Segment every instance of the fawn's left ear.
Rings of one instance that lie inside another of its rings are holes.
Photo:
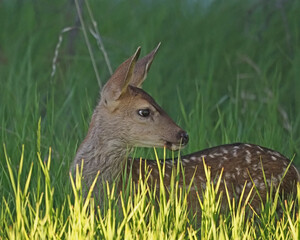
[[[141,88],[141,86],[146,77],[156,53],[159,48],[161,43],[159,43],[156,48],[147,55],[141,59],[137,61],[136,65],[135,63],[134,75],[133,73],[133,78],[130,83],[132,86]]]
[[[128,59],[119,66],[103,88],[101,94],[101,100],[103,100],[106,106],[111,107],[112,109],[117,105],[117,101],[127,90],[130,83],[132,83],[135,66],[136,63],[140,53],[140,48],[139,46],[133,56]]]

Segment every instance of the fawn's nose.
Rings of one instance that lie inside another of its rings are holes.
[[[182,131],[179,132],[177,136],[178,136],[179,139],[181,139],[181,143],[182,145],[186,145],[187,144],[189,140],[189,136],[188,136],[187,132],[186,132],[182,130]]]

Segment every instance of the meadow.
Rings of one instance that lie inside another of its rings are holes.
[[[202,1],[158,0],[150,1],[92,0],[87,6],[84,1],[79,1],[89,45],[77,15],[75,2],[69,0],[37,1],[3,0],[0,4],[0,200],[0,239],[195,239],[200,236],[204,239],[299,239],[299,211],[294,208],[295,202],[300,202],[300,189],[296,200],[282,203],[283,216],[278,216],[272,204],[277,198],[269,200],[260,216],[247,217],[244,206],[234,206],[228,214],[220,213],[218,193],[214,187],[208,188],[202,204],[203,210],[201,223],[187,211],[185,192],[178,198],[179,189],[174,179],[174,192],[169,199],[162,198],[158,210],[154,205],[155,193],[142,181],[139,186],[139,193],[133,194],[132,186],[122,193],[122,215],[118,214],[117,196],[112,189],[108,190],[106,207],[100,211],[92,199],[82,200],[79,180],[72,184],[69,175],[69,167],[80,143],[85,137],[93,110],[98,101],[100,88],[110,76],[110,71],[96,39],[91,32],[96,33],[91,18],[92,13],[113,70],[141,45],[143,56],[161,42],[161,46],[143,87],[190,136],[189,144],[180,154],[185,154],[209,147],[227,143],[240,142],[255,143],[278,151],[293,160],[294,164],[300,169],[300,79],[300,1],[264,1],[252,0]],[[155,159],[154,149],[137,149],[134,156]],[[163,149],[156,149],[159,158],[163,158]]]

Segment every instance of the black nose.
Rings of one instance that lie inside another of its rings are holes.
[[[189,139],[189,138],[188,134],[184,131],[180,131],[178,134],[178,138],[182,139],[181,140],[181,144],[183,145],[186,145],[188,143]]]

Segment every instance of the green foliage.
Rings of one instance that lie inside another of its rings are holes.
[[[226,239],[242,238],[249,239],[297,239],[299,232],[299,214],[290,209],[297,204],[293,201],[281,203],[284,214],[280,219],[270,204],[266,203],[265,209],[258,219],[246,218],[245,206],[240,203],[233,203],[228,215],[219,214],[219,196],[213,187],[199,206],[205,207],[200,225],[187,211],[185,194],[175,183],[171,189],[182,197],[171,200],[164,198],[167,191],[163,189],[158,193],[152,191],[145,182],[137,186],[128,184],[119,201],[121,206],[117,204],[115,189],[107,189],[107,209],[97,209],[92,198],[84,202],[80,194],[80,183],[69,181],[69,166],[80,143],[86,134],[91,114],[99,96],[98,84],[85,41],[79,26],[73,30],[60,34],[65,27],[74,26],[76,21],[76,8],[72,1],[55,1],[50,2],[3,0],[0,9],[0,139],[3,146],[0,150],[0,238],[21,239],[65,238],[102,236],[108,238],[139,238],[154,238],[164,234],[165,238],[192,238],[196,237]],[[150,1],[88,1],[92,11],[113,69],[134,52],[137,46],[142,46],[142,56],[162,41],[162,45],[143,88],[190,134],[190,142],[182,154],[216,145],[238,141],[255,143],[275,149],[289,157],[299,166],[300,136],[300,80],[299,1],[212,1],[209,5],[202,1],[161,0]],[[89,30],[92,25],[86,5],[82,4],[84,21],[102,84],[107,80],[110,74],[103,56]],[[155,159],[155,152],[140,148],[134,155]],[[61,35],[62,40],[57,55],[54,51]],[[55,75],[51,76],[54,58],[56,68]],[[158,206],[153,203],[159,194],[160,200]],[[163,151],[158,149],[157,153],[162,159]],[[208,231],[199,231],[198,224]],[[299,190],[296,201],[300,201]],[[227,198],[223,192],[222,201]]]
[[[212,184],[210,176],[210,169],[203,163],[207,180],[205,189],[201,198],[199,196],[199,212],[190,212],[188,205],[188,194],[192,183],[188,186],[179,186],[178,175],[183,169],[179,161],[177,166],[173,170],[171,178],[170,188],[166,188],[163,184],[165,164],[159,170],[160,191],[153,190],[157,187],[150,184],[148,172],[144,178],[140,176],[139,182],[135,184],[129,179],[127,183],[129,187],[119,195],[115,190],[115,185],[107,185],[104,197],[107,201],[105,207],[95,208],[95,200],[92,196],[92,191],[96,184],[97,176],[88,193],[86,198],[82,197],[81,171],[77,167],[75,182],[70,174],[72,193],[66,194],[66,198],[63,204],[56,205],[53,200],[55,195],[59,190],[52,186],[50,177],[51,165],[51,150],[46,163],[38,155],[39,167],[42,171],[42,177],[45,183],[40,189],[33,192],[29,192],[29,186],[32,182],[32,174],[33,164],[28,172],[23,173],[24,153],[24,147],[19,164],[19,170],[16,176],[13,172],[10,158],[5,155],[10,181],[15,194],[9,201],[5,198],[2,199],[2,208],[0,214],[1,223],[0,236],[4,239],[120,239],[194,239],[200,237],[204,239],[299,239],[299,208],[295,207],[294,199],[281,203],[282,214],[274,212],[274,205],[266,205],[259,216],[249,215],[249,204],[251,191],[244,202],[235,203],[235,199],[230,199],[227,191],[220,193],[219,188],[221,181],[221,174],[216,184]],[[227,211],[221,209],[221,200],[228,201],[229,207]],[[23,174],[27,175],[25,186],[20,182]],[[298,192],[296,200],[300,203],[300,185],[298,184]],[[278,199],[279,191],[277,191],[273,199]],[[192,218],[189,214],[196,214]],[[159,164],[159,158],[155,159]],[[269,201],[273,201],[271,195]]]

